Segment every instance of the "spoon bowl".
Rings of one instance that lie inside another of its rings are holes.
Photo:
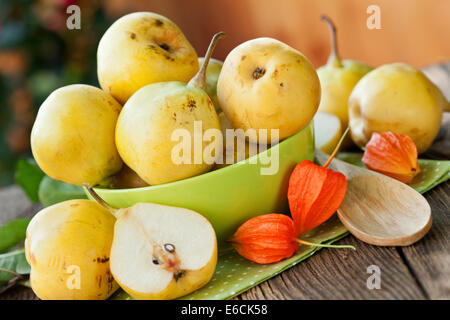
[[[407,246],[421,239],[430,229],[432,222],[431,209],[425,198],[419,193],[407,185],[394,179],[372,171],[352,165],[334,158],[328,167],[344,174],[348,181],[346,196],[337,212],[340,220],[344,225],[355,237],[369,244],[381,246]],[[328,155],[316,150],[316,159],[321,165],[327,161]]]

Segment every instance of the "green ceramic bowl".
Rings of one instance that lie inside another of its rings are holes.
[[[205,216],[211,223],[215,229],[219,243],[226,239],[235,232],[238,226],[250,218],[267,213],[279,213],[284,212],[288,209],[287,196],[288,179],[295,165],[302,160],[313,160],[314,150],[314,139],[312,121],[309,125],[294,135],[284,140],[274,147],[238,163],[194,177],[166,184],[132,189],[105,189],[95,188],[96,192],[110,205],[117,208],[125,208],[139,202],[151,202],[191,209]],[[275,148],[279,148],[279,164],[278,171],[272,175],[261,175],[261,168],[266,168],[270,165],[265,165],[260,162],[262,156],[270,156]]]

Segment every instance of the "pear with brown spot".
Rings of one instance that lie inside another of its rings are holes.
[[[214,36],[209,47],[203,64],[199,72],[187,83],[175,81],[157,83],[145,86],[136,92],[125,104],[117,122],[116,131],[116,145],[122,160],[147,183],[151,185],[161,184],[188,178],[209,171],[215,163],[216,151],[221,150],[221,139],[215,138],[221,136],[219,119],[212,101],[206,92],[206,70],[213,50],[217,42],[225,33],[219,33]],[[208,139],[203,136],[207,131],[217,134]]]
[[[298,51],[284,43],[272,38],[258,38],[243,43],[232,50],[226,58],[219,76],[217,87],[218,100],[221,108],[235,129],[256,129],[258,134],[260,129],[267,129],[269,141],[271,140],[271,129],[279,130],[279,138],[283,139],[296,133],[308,124],[312,119],[317,110],[320,100],[320,83],[315,69],[306,57]],[[262,143],[259,133],[257,138],[249,137],[250,142]]]
[[[182,32],[172,21],[165,17],[151,12],[135,12],[122,17],[112,24],[102,37],[99,44],[97,53],[98,71],[98,77],[101,87],[123,104],[139,89],[148,84],[166,81],[179,81],[186,82],[193,77],[198,70],[197,54]]]
[[[40,299],[61,300],[96,300],[107,299],[118,287],[111,273],[109,263],[115,219],[106,209],[94,201],[86,200],[68,200],[43,209],[33,217],[27,229],[25,244],[25,252],[26,258],[31,267],[30,282],[33,291]]]

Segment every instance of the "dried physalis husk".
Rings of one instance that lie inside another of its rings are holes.
[[[366,147],[362,160],[368,169],[378,172],[391,177],[405,183],[410,183],[417,174],[421,171],[418,162],[418,154],[416,146],[411,138],[406,135],[389,132],[384,132],[380,133],[373,133],[371,138]]]

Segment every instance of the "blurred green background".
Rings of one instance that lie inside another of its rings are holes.
[[[37,1],[23,0],[6,1],[0,0],[0,187],[14,182],[14,171],[18,158],[30,155],[29,146],[29,135],[36,111],[40,105],[53,90],[64,85],[75,83],[84,83],[98,85],[96,74],[96,62],[95,58],[97,45],[101,36],[110,24],[106,19],[99,1],[55,0],[41,0]],[[73,3],[82,6],[81,32],[72,32],[66,28],[66,20],[68,16],[65,9]]]

